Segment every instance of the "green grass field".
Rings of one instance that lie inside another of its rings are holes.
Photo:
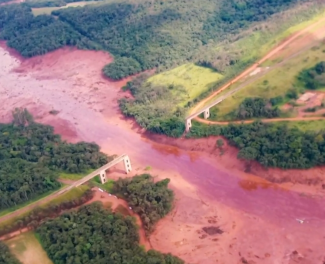
[[[94,177],[91,181],[94,185],[111,193],[113,188],[114,183],[115,181],[111,179],[107,179],[107,182],[103,184],[101,182],[99,176],[95,176],[97,177]]]
[[[216,72],[211,69],[203,67],[198,66],[192,63],[188,63],[180,66],[168,71],[157,74],[148,79],[148,81],[154,84],[158,85],[160,84],[168,86],[172,85],[176,87],[181,86],[185,88],[188,94],[186,102],[195,98],[216,84],[216,82],[220,81],[223,77],[221,74]]]
[[[301,70],[312,67],[317,63],[325,59],[325,44],[319,44],[317,49],[312,48],[307,51],[302,53],[296,57],[284,63],[280,66],[270,70],[267,74],[258,79],[251,84],[229,97],[211,110],[212,115],[217,117],[213,119],[219,120],[223,120],[226,115],[237,109],[240,103],[247,97],[260,97],[269,99],[278,96],[284,96],[291,89],[298,89],[295,87],[296,77]]]
[[[5,242],[8,246],[12,252],[22,264],[54,264],[48,257],[45,251],[42,247],[38,240],[33,232],[27,232],[19,235]]]
[[[81,1],[79,2],[69,3],[65,6],[57,7],[48,7],[36,8],[32,8],[32,12],[34,16],[42,15],[46,14],[49,15],[53,12],[52,11],[58,10],[63,8],[76,7],[81,7],[87,5],[95,4],[99,2],[97,1]]]
[[[78,180],[84,177],[89,174],[96,169],[90,169],[88,170],[84,173],[69,173],[61,172],[59,178],[59,179],[74,180]]]
[[[320,131],[325,130],[325,120],[313,120],[311,121],[300,121],[282,122],[278,122],[278,124],[282,124],[285,123],[290,128],[297,128],[305,132],[308,131],[312,131],[316,132],[316,133]]]

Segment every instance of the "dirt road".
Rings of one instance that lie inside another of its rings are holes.
[[[194,107],[192,109],[190,113],[190,114],[194,114],[195,113],[201,108],[210,100],[225,90],[230,86],[240,80],[244,78],[251,72],[255,70],[261,64],[273,56],[288,45],[301,36],[317,26],[325,22],[325,17],[312,24],[300,31],[294,34],[273,49],[257,62],[248,68],[246,70],[224,85],[219,89],[201,101]],[[202,122],[202,119],[198,118],[195,119],[201,122]]]
[[[263,119],[259,119],[260,120],[265,123],[279,122],[286,121],[308,121],[321,120],[325,120],[325,117],[295,117],[291,118],[277,118]],[[204,119],[200,119],[201,124],[202,123],[209,124],[222,125],[226,125],[231,123],[234,124],[238,124],[245,123],[245,124],[254,122],[258,119],[246,120],[236,121],[211,121]]]

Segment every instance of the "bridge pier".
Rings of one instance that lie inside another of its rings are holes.
[[[204,114],[204,119],[208,119],[210,116],[210,108],[206,108],[208,109],[205,109]]]
[[[130,160],[128,156],[126,155],[123,160],[126,173],[127,175],[130,171],[131,172],[132,169]]]
[[[106,183],[107,179],[106,178],[106,172],[107,171],[104,170],[100,171],[100,175],[99,173],[100,179],[102,184]]]
[[[192,125],[191,120],[192,119],[186,119],[186,125],[185,123],[186,127],[186,132],[190,132],[189,131]]]

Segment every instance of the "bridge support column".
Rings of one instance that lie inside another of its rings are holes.
[[[204,113],[204,119],[208,119],[210,116],[210,109],[209,108],[205,110]]]
[[[190,132],[189,131],[192,125],[191,123],[191,119],[186,119],[186,125],[185,123],[186,127],[186,132]]]
[[[106,178],[106,172],[107,171],[103,170],[100,172],[100,179],[102,184],[106,183],[107,179]]]
[[[127,175],[130,171],[131,172],[132,169],[130,160],[128,156],[125,156],[123,160],[126,173]]]

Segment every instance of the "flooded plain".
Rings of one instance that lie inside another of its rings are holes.
[[[159,222],[156,230],[150,238],[151,245],[156,249],[164,252],[170,252],[182,258],[188,263],[251,263],[275,264],[290,263],[309,263],[322,264],[325,259],[324,247],[325,241],[325,209],[324,194],[321,189],[311,189],[289,183],[280,186],[244,172],[244,164],[236,159],[236,150],[226,146],[225,155],[220,156],[215,149],[215,138],[202,139],[198,140],[170,139],[163,137],[149,137],[131,120],[126,120],[121,114],[118,107],[118,98],[126,95],[120,90],[127,80],[116,82],[108,80],[101,75],[101,68],[112,60],[111,56],[105,52],[83,51],[70,48],[61,49],[51,53],[29,59],[22,59],[2,44],[0,51],[0,122],[9,122],[12,110],[16,107],[26,107],[35,116],[36,121],[54,126],[56,132],[69,141],[83,140],[96,142],[106,153],[119,155],[124,153],[130,156],[134,174],[148,172],[160,179],[169,177],[176,196],[175,207],[171,214]],[[204,231],[203,227],[219,227],[223,234],[209,234]],[[316,169],[320,177],[324,174],[322,169]],[[277,170],[270,170],[266,173],[277,173]]]

